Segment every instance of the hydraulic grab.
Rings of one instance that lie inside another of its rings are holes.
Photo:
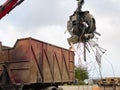
[[[69,18],[68,22],[67,23],[67,29],[71,36],[72,37],[68,38],[68,42],[70,45],[73,44],[80,42],[87,42],[91,39],[94,38],[94,33],[96,33],[96,22],[94,18],[90,13],[89,11],[82,11],[82,7],[84,3],[84,0],[77,0],[78,2],[78,6],[76,10],[74,12]]]
[[[21,4],[24,0],[6,0],[0,7],[0,19],[1,19],[12,10],[17,6]]]

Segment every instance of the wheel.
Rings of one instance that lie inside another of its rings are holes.
[[[25,88],[22,90],[35,90],[37,89],[31,88]]]
[[[57,87],[53,86],[49,87],[48,87],[42,90],[57,90]]]
[[[63,88],[62,87],[58,87],[57,90],[63,90]]]

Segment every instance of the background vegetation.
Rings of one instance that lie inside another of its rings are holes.
[[[88,73],[87,68],[79,66],[75,66],[75,80],[76,78],[75,83],[76,84],[83,85],[84,83],[85,85],[84,80],[89,78],[89,77]]]

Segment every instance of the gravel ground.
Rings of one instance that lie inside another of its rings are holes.
[[[120,87],[116,87],[116,89],[112,87],[108,87],[102,88],[104,87],[99,87],[96,85],[91,85],[93,86],[87,85],[83,86],[59,86],[63,88],[63,90],[120,90]]]

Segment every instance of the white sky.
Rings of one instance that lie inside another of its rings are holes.
[[[76,0],[25,0],[21,5],[17,7],[2,19],[0,21],[0,42],[1,40],[4,45],[7,45],[12,47],[15,43],[17,39],[28,37],[32,37],[37,39],[43,41],[54,44],[61,47],[68,48],[69,48],[67,41],[68,36],[69,38],[69,34],[63,34],[66,29],[66,23],[69,17],[75,10],[77,6],[77,4]],[[120,0],[85,0],[85,3],[83,7],[83,11],[85,10],[89,10],[92,15],[94,16],[96,20],[97,30],[102,35],[99,39],[99,43],[101,47],[105,48],[107,51],[102,60],[102,72],[103,76],[113,76],[113,72],[112,67],[114,67],[114,72],[116,76],[120,76],[120,70],[119,72],[120,64],[119,66],[120,60],[120,55],[119,57],[120,49],[119,50],[120,42],[120,22],[119,24],[120,18],[119,20],[120,14]]]

